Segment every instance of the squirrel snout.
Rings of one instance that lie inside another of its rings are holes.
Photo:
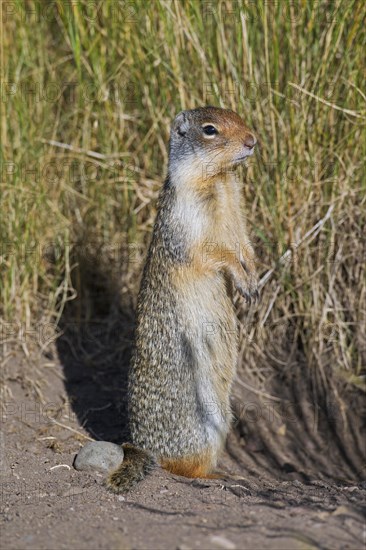
[[[254,149],[252,148],[256,145],[257,141],[256,137],[253,134],[249,133],[248,133],[245,138],[244,141],[244,146],[249,149]]]

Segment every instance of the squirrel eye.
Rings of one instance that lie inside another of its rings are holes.
[[[218,132],[216,128],[212,125],[205,125],[207,126],[203,126],[203,131],[205,135],[209,136],[213,136],[217,134],[218,134]]]

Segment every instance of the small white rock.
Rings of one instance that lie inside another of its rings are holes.
[[[108,472],[118,467],[123,460],[124,454],[121,446],[108,442],[100,441],[88,442],[79,452],[74,459],[74,466],[75,470],[90,471]]]
[[[223,536],[219,535],[212,535],[210,538],[210,542],[216,547],[229,550],[234,550],[236,549],[236,545],[234,543]]]

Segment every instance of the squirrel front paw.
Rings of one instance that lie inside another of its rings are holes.
[[[257,302],[259,299],[259,293],[258,289],[257,280],[252,278],[244,283],[240,280],[234,280],[235,287],[239,293],[245,300],[249,305],[252,301]]]
[[[242,268],[239,278],[234,278],[234,283],[240,295],[244,298],[246,302],[250,304],[252,301],[256,302],[259,300],[258,281],[256,273],[254,269],[249,269],[247,263],[242,260],[240,263]]]

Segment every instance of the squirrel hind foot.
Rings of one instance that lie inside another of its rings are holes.
[[[118,468],[109,474],[105,482],[108,489],[116,493],[124,493],[129,491],[139,482],[145,478],[156,464],[156,462],[152,454],[131,444],[126,443],[122,445],[124,453],[124,457],[123,461]]]
[[[176,458],[165,458],[160,461],[162,467],[173,474],[191,478],[210,478],[216,476],[212,472],[212,457],[210,452],[199,456]]]

